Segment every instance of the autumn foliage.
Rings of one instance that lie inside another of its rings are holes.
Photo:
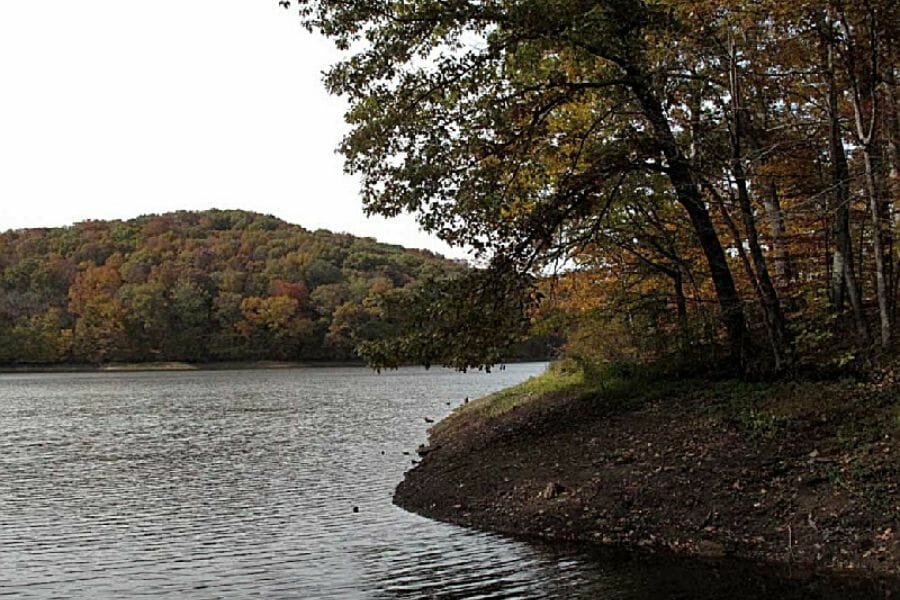
[[[65,228],[10,231],[0,235],[0,364],[90,363],[168,360],[209,361],[264,359],[299,360],[341,360],[355,357],[354,346],[365,337],[367,324],[374,320],[372,296],[406,288],[428,272],[453,273],[463,268],[430,253],[381,244],[369,239],[321,231],[312,232],[269,216],[239,211],[209,211],[200,213],[182,212],[127,221],[87,222]]]
[[[304,0],[296,3],[305,26],[332,39],[347,55],[325,76],[328,88],[350,100],[347,120],[353,127],[342,146],[348,169],[361,177],[366,208],[378,214],[417,213],[423,226],[449,242],[473,247],[487,263],[538,278],[564,272],[561,282],[546,286],[542,327],[555,323],[574,331],[572,351],[603,361],[649,361],[676,356],[732,372],[784,372],[814,364],[826,368],[869,363],[894,351],[900,290],[896,243],[900,125],[897,2],[886,0],[731,1],[727,0],[489,0],[478,2]],[[461,362],[479,364],[475,357],[459,355]]]

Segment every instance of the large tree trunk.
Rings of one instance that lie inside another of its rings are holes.
[[[749,341],[744,312],[724,250],[687,160],[678,145],[660,102],[653,92],[645,75],[634,65],[624,65],[628,86],[637,99],[643,114],[650,123],[667,162],[667,174],[674,188],[677,201],[685,208],[709,267],[721,310],[721,317],[728,336],[731,359],[739,369],[744,370],[747,365]]]

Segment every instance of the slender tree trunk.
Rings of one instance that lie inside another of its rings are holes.
[[[897,47],[896,42],[892,37],[887,41],[890,45],[888,56],[891,61],[885,74],[886,85],[885,92],[886,121],[885,126],[886,136],[885,153],[886,151],[887,189],[885,190],[888,215],[893,218],[888,224],[895,231],[900,225],[900,211],[895,210],[895,202],[900,191],[900,159],[898,147],[900,143],[900,108],[897,103],[896,87],[897,83],[896,72]],[[899,275],[898,270],[894,269],[891,284],[892,315],[896,318],[898,304],[897,299]],[[892,259],[896,254],[895,249],[891,248]]]
[[[673,283],[680,334],[679,335],[682,353],[687,356],[690,346],[690,332],[687,308],[687,302],[684,290],[684,283],[682,273],[676,265],[673,275]]]
[[[738,201],[760,292],[767,331],[770,337],[775,363],[776,370],[781,370],[785,361],[785,351],[788,336],[785,319],[775,287],[772,282],[761,246],[748,188],[742,148],[744,132],[740,82],[737,66],[737,58],[735,46],[731,44],[731,65],[730,74],[733,127],[731,139],[732,159],[732,172],[736,184]]]
[[[849,222],[836,200],[835,218],[831,226],[835,241],[835,248],[831,255],[830,284],[830,291],[829,298],[833,312],[839,314],[843,312],[845,307],[845,288],[847,277],[847,255],[845,251],[845,243],[840,237],[845,234],[844,227],[849,226]]]
[[[891,311],[889,297],[890,267],[891,263],[885,238],[884,223],[885,219],[884,204],[881,197],[877,180],[876,170],[879,166],[877,154],[874,148],[864,146],[863,153],[864,158],[866,186],[872,220],[872,228],[873,249],[876,271],[876,288],[879,310],[880,321],[881,345],[886,348],[890,343],[892,332]]]
[[[863,287],[866,282],[863,274],[866,261],[865,254],[866,246],[865,242],[867,229],[865,219],[860,219],[858,230],[859,230],[858,237],[859,241],[858,248],[858,259],[857,264],[859,265],[860,273],[861,274],[858,280],[860,285],[860,295],[865,299],[865,293]]]
[[[850,208],[849,169],[843,141],[843,134],[840,118],[839,100],[835,74],[833,32],[829,23],[829,29],[824,40],[829,121],[829,148],[833,194],[833,209],[834,215],[833,230],[835,241],[833,257],[831,295],[833,306],[837,312],[843,311],[845,290],[851,306],[857,330],[864,340],[869,341],[869,334],[856,275],[850,227]]]
[[[865,170],[865,185],[873,227],[872,234],[876,281],[876,292],[879,309],[881,347],[889,346],[892,335],[891,304],[889,299],[892,261],[889,251],[891,232],[885,228],[886,212],[889,208],[883,197],[879,179],[881,175],[881,158],[878,145],[879,103],[876,80],[878,72],[878,49],[873,37],[878,25],[874,13],[869,11],[869,33],[870,41],[868,65],[864,73],[860,73],[856,53],[856,44],[841,3],[838,3],[839,20],[845,40],[845,53],[847,73],[851,89],[850,96],[855,118],[856,133],[863,155]],[[860,76],[865,78],[864,82],[860,82]]]
[[[775,274],[777,284],[782,289],[787,288],[794,276],[790,253],[785,242],[786,230],[784,217],[780,202],[777,184],[774,179],[770,179],[767,184],[767,191],[763,200],[769,226],[774,252]]]
[[[654,94],[644,74],[634,65],[629,65],[625,67],[629,86],[662,147],[667,163],[667,174],[674,188],[677,200],[686,210],[701,248],[705,255],[721,309],[721,316],[727,332],[732,360],[743,371],[747,365],[749,340],[746,325],[743,304],[739,298],[732,274],[722,245],[701,195],[688,162],[678,145],[661,104]]]
[[[774,175],[769,175],[763,180],[761,198],[769,231],[770,243],[774,259],[775,273],[774,282],[778,291],[787,289],[794,276],[794,271],[790,251],[787,244],[786,235],[785,217],[781,205],[778,186]],[[742,120],[742,136],[756,156],[765,156],[772,150],[772,146],[766,147],[760,143],[759,123],[755,129],[745,125],[751,120]],[[759,93],[757,100],[759,104],[758,113],[761,117],[763,133],[770,125],[770,105],[764,93]],[[748,102],[747,98],[733,98],[742,102]]]
[[[710,186],[706,187],[716,198],[722,220],[731,234],[733,242],[748,280],[750,281],[762,306],[763,303],[763,294],[751,260],[747,253],[743,243],[743,236],[734,220],[731,216],[725,203],[723,198]]]
[[[739,257],[747,277],[753,287],[760,304],[763,308],[764,317],[766,316],[764,295],[750,258],[743,244],[743,237],[739,228],[730,215],[724,201],[721,196],[712,186],[706,187],[716,199],[722,219],[731,234]],[[776,358],[776,370],[782,368],[779,361],[780,351],[775,336],[771,334],[769,322],[766,323],[770,345]]]

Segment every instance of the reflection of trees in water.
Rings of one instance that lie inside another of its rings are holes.
[[[733,561],[705,561],[638,556],[618,551],[573,549],[540,544],[499,548],[486,544],[482,554],[452,557],[446,550],[426,552],[419,556],[391,556],[390,548],[370,549],[366,560],[372,568],[378,590],[375,598],[392,599],[427,598],[445,600],[472,598],[532,598],[568,600],[760,600],[769,598],[783,600],[867,600],[893,597],[900,589],[900,579],[867,579],[862,577],[817,575],[793,572],[788,568]],[[470,551],[471,541],[463,546]]]
[[[768,566],[728,561],[720,563],[696,561],[644,562],[635,560],[623,566],[623,574],[631,588],[623,598],[644,598],[710,600],[725,598],[732,600],[754,600],[768,598],[787,600],[836,600],[869,599],[886,597],[888,586],[893,585],[897,590],[898,581],[890,582],[848,578],[791,574],[789,570]]]
[[[568,594],[559,595],[566,589],[581,589],[582,566],[573,560],[567,564],[549,560],[530,546],[504,540],[499,543],[495,537],[447,527],[450,536],[441,547],[413,555],[407,550],[399,553],[392,547],[368,548],[362,558],[372,579],[372,587],[376,589],[375,599],[409,599],[430,598],[444,600],[475,598],[565,598],[581,597]],[[426,540],[435,540],[427,534]]]

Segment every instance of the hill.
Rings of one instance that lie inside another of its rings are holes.
[[[326,360],[352,360],[358,339],[388,325],[379,321],[373,297],[390,290],[406,288],[427,274],[461,272],[465,267],[435,254],[323,230],[310,231],[271,216],[236,210],[211,210],[146,216],[126,221],[89,221],[62,228],[14,230],[0,234],[0,363],[10,365],[163,361]]]

